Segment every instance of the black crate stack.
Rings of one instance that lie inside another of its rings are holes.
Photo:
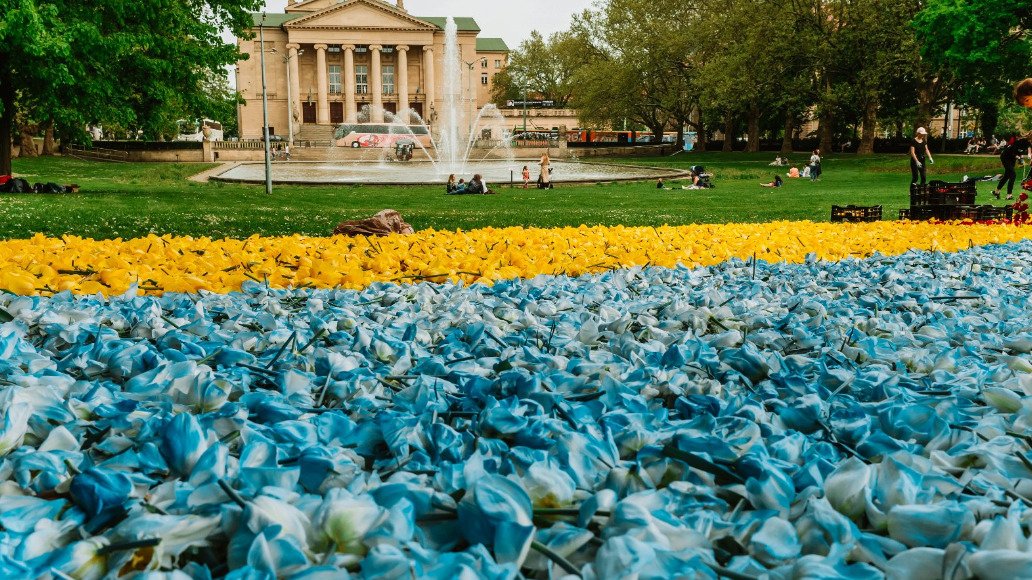
[[[933,219],[944,221],[968,219],[978,221],[1010,219],[1012,211],[1011,206],[976,205],[976,181],[949,183],[942,181],[932,181],[925,185],[910,184],[910,210],[900,210],[900,219],[908,219],[918,221]]]
[[[843,206],[832,205],[831,222],[848,222],[852,223],[881,221],[882,217],[882,206],[857,206],[853,205]]]

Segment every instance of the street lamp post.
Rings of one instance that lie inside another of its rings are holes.
[[[526,139],[527,125],[527,118],[528,114],[527,110],[528,106],[528,86],[524,83],[523,90],[524,88],[523,111],[523,127],[524,139]]]
[[[261,58],[260,57],[262,89],[263,119],[264,148],[265,158],[265,171],[266,193],[271,195],[272,191],[271,168],[271,151],[269,130],[265,59],[264,35],[263,33],[266,16],[263,12],[261,24],[259,30]]]
[[[473,71],[477,61],[463,61],[469,69],[468,90],[470,104],[469,119],[469,134],[472,139],[473,135],[474,112],[475,108],[473,104],[474,103],[473,90],[473,78],[474,74]]]
[[[283,61],[286,65],[287,98],[288,112],[288,145],[293,146],[294,128],[294,110],[292,106],[292,101],[294,97],[292,94],[291,68],[289,60],[294,57],[289,52],[283,57]],[[300,49],[295,52],[298,58],[304,53],[304,49]]]

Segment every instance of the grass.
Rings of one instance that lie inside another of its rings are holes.
[[[78,183],[83,187],[79,194],[53,195],[2,194],[0,200],[0,239],[24,238],[38,232],[51,236],[70,234],[96,238],[137,237],[148,233],[239,238],[253,235],[328,235],[341,220],[367,217],[385,208],[397,209],[416,229],[468,229],[491,226],[646,225],[828,219],[831,204],[883,205],[886,220],[908,205],[909,166],[904,155],[871,156],[835,155],[824,158],[824,174],[818,182],[786,179],[786,186],[775,190],[758,186],[788,169],[766,166],[775,154],[698,153],[665,158],[640,158],[603,161],[681,168],[700,163],[715,174],[715,190],[681,191],[682,180],[666,184],[674,190],[657,190],[654,182],[558,186],[553,190],[502,189],[499,196],[445,196],[440,186],[275,186],[273,196],[265,195],[263,186],[218,183],[200,184],[186,178],[213,166],[201,164],[109,164],[62,158],[15,159],[14,171],[32,182]],[[999,159],[985,156],[940,156],[929,169],[929,179],[958,180],[965,174],[980,175],[999,173]],[[991,184],[980,184],[979,203],[990,203]],[[801,166],[809,156],[798,152],[790,159]]]

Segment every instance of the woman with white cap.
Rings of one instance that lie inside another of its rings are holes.
[[[918,127],[915,136],[911,141],[909,150],[910,158],[910,164],[912,175],[912,185],[920,183],[923,186],[926,182],[926,170],[925,166],[926,162],[934,163],[927,142],[927,130],[923,127]]]

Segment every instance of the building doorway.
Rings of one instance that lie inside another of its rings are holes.
[[[332,102],[329,104],[330,108],[330,119],[331,123],[335,124],[339,124],[344,122],[344,104],[340,102]]]
[[[302,102],[302,117],[303,123],[309,124],[309,123],[313,124],[317,122],[316,104],[311,102]]]

